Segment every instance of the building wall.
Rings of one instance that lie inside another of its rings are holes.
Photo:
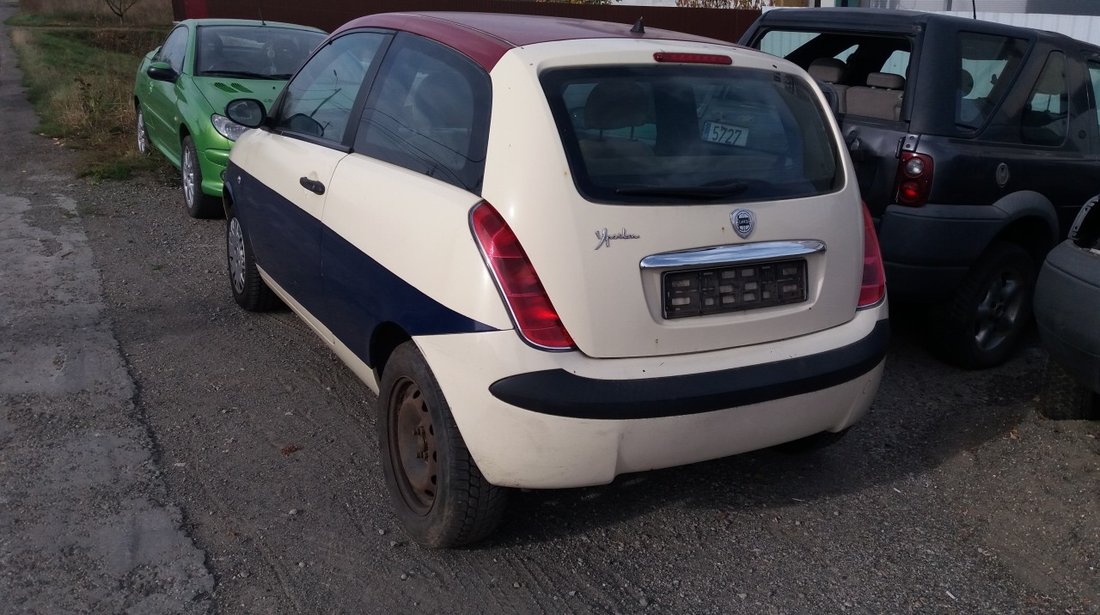
[[[641,17],[648,26],[685,32],[735,43],[761,12],[754,10],[708,9],[689,9],[666,6],[588,5],[498,0],[372,0],[368,5],[360,0],[325,0],[318,2],[304,2],[300,0],[265,0],[261,3],[254,0],[172,0],[176,20],[206,17],[264,19],[309,25],[331,31],[353,18],[376,13],[400,11],[467,11],[545,15],[599,20],[631,24]]]
[[[824,6],[844,6],[916,10],[941,12],[945,11],[973,13],[976,7],[978,13],[1035,13],[1065,15],[1100,16],[1100,1],[1094,0],[822,0],[820,4]]]

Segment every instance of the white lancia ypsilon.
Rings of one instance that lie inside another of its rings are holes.
[[[501,518],[506,487],[559,488],[608,483],[620,474],[702,461],[797,440],[813,444],[833,440],[866,412],[879,384],[888,338],[885,285],[878,247],[841,135],[820,92],[801,69],[783,60],[709,39],[632,25],[527,16],[459,13],[377,14],[347,23],[315,51],[269,110],[256,100],[233,100],[226,114],[251,129],[236,142],[224,179],[228,259],[234,299],[249,311],[289,304],[378,396],[377,424],[384,471],[399,518],[413,539],[430,546],[465,545],[489,534]]]

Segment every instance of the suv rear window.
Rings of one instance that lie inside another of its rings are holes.
[[[654,67],[613,67],[549,70],[540,77],[555,118],[578,190],[589,200],[601,202],[656,203],[727,202],[805,197],[835,190],[841,183],[837,151],[825,114],[809,85],[791,74],[742,68],[666,66]]]

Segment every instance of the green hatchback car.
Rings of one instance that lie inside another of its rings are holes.
[[[138,151],[147,155],[153,146],[180,170],[185,204],[189,215],[196,218],[221,216],[222,177],[233,141],[247,129],[224,116],[226,102],[243,97],[258,99],[270,106],[287,81],[309,55],[326,37],[320,29],[290,24],[248,20],[194,19],[178,22],[162,45],[145,56],[137,72],[134,91]]]

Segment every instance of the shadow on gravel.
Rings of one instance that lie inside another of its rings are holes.
[[[621,476],[608,486],[558,491],[525,491],[513,493],[504,528],[485,546],[496,547],[553,540],[597,528],[614,526],[655,511],[679,508],[713,511],[716,523],[733,514],[759,512],[860,491],[876,485],[901,484],[927,473],[957,454],[977,449],[987,442],[1006,437],[1031,410],[1027,403],[1037,393],[1044,354],[1033,331],[1013,359],[998,368],[976,372],[959,369],[936,360],[921,346],[920,314],[901,312],[892,319],[893,337],[882,384],[870,412],[842,439],[828,448],[799,455],[768,449],[682,467]]]

